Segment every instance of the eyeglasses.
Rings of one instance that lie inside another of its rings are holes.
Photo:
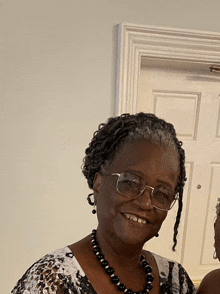
[[[117,181],[116,188],[118,192],[119,193],[124,196],[131,199],[135,199],[138,197],[148,188],[151,190],[151,202],[152,204],[155,208],[163,211],[167,211],[171,209],[175,203],[179,196],[175,196],[175,191],[169,188],[162,185],[157,186],[153,188],[153,187],[146,185],[145,181],[140,177],[134,174],[127,172],[123,172],[121,173],[103,174],[103,176],[118,176]]]

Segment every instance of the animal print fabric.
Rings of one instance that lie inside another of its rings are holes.
[[[12,294],[97,294],[93,288],[71,250],[67,247],[65,247],[46,255],[33,264],[25,273],[17,283],[11,293]],[[193,284],[188,275],[181,265],[176,262],[174,262],[152,253],[157,263],[160,276],[160,286],[162,294],[196,294]]]

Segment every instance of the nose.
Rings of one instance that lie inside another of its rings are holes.
[[[152,195],[153,188],[149,187],[151,186],[146,186],[144,191],[143,191],[141,195],[140,195],[132,201],[135,203],[135,204],[143,210],[150,210],[154,208],[153,204],[152,206],[152,201],[151,196],[152,198],[151,194]]]

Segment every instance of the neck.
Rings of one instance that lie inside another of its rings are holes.
[[[134,267],[139,267],[140,263],[140,257],[143,252],[142,247],[143,249],[143,244],[128,244],[124,242],[110,233],[108,232],[102,233],[102,232],[98,226],[96,237],[98,244],[101,249],[102,254],[104,255],[106,259],[110,261],[116,265],[117,264],[124,267],[124,266],[133,268],[134,270]]]
[[[150,293],[148,292],[152,290],[152,282],[154,281],[154,277],[152,274],[152,268],[146,260],[144,256],[145,255],[140,255],[139,261],[138,263],[138,267],[137,268],[137,262],[131,271],[131,269],[131,258],[129,263],[126,266],[126,276],[125,273],[124,269],[124,264],[122,264],[122,258],[120,258],[120,265],[121,269],[117,268],[117,272],[122,274],[124,280],[126,281],[129,275],[129,281],[137,278],[136,272],[140,271],[138,275],[139,277],[139,281],[134,283],[135,288],[137,284],[139,288],[140,286],[140,281],[142,285],[144,280],[143,277],[143,268],[146,275],[145,280],[145,285],[144,290],[140,293]],[[98,243],[97,242],[97,231],[93,230],[91,237],[91,241],[93,248],[93,250],[97,258],[106,272],[107,275],[111,277],[111,282],[117,286],[118,290],[123,292],[134,293],[138,294],[137,293],[132,291],[133,290],[127,288],[123,283],[121,283],[119,276],[115,275],[115,272],[113,267],[108,265],[110,264],[108,262],[105,258],[102,253]],[[128,265],[130,266],[128,269]],[[133,258],[134,260],[134,255]]]

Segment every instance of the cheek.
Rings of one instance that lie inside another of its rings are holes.
[[[97,213],[101,215],[106,215],[110,213],[111,210],[112,212],[114,205],[115,207],[115,202],[116,196],[114,192],[113,191],[113,187],[110,186],[112,185],[102,185],[101,183],[99,191],[97,195],[96,201],[97,205]]]
[[[160,226],[161,227],[163,223],[167,216],[167,212],[158,211],[157,214],[158,215],[157,222],[158,226]]]
[[[131,200],[126,198],[118,193],[116,190],[115,186],[111,185],[106,185],[100,186],[99,192],[97,195],[96,201],[97,205],[97,214],[99,222],[102,222],[105,218],[105,220],[110,219],[110,220],[117,219],[119,215],[123,209],[128,206],[130,207],[131,205]]]

